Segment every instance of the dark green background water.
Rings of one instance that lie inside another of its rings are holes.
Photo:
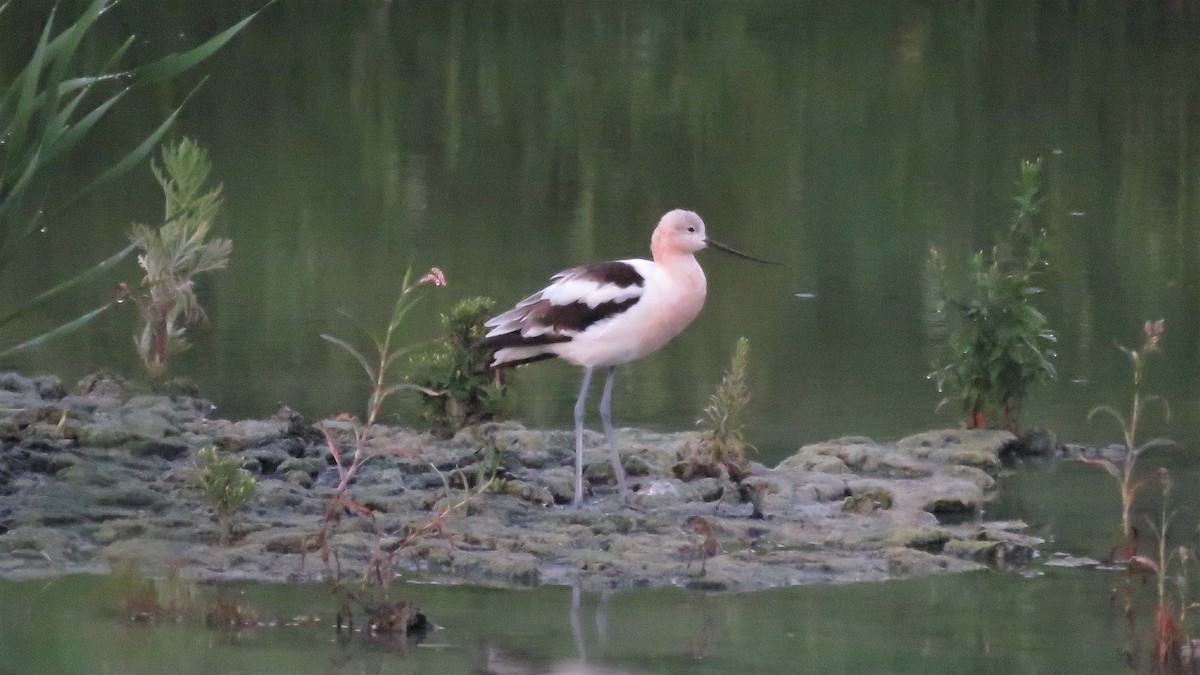
[[[1039,304],[1060,336],[1059,380],[1034,392],[1024,423],[1056,430],[1066,439],[1108,443],[1119,430],[1083,419],[1099,403],[1122,404],[1128,393],[1128,364],[1114,344],[1137,345],[1143,319],[1167,318],[1164,353],[1150,366],[1148,389],[1167,396],[1175,414],[1171,424],[1153,422],[1142,436],[1169,435],[1183,442],[1172,466],[1190,476],[1200,446],[1200,11],[1194,2],[337,2],[282,0],[198,71],[210,77],[188,105],[176,128],[209,148],[226,200],[219,227],[236,242],[230,268],[200,281],[212,323],[191,333],[196,346],[173,362],[219,405],[219,415],[269,415],[281,401],[312,419],[361,408],[366,395],[354,362],[317,336],[353,334],[339,309],[380,324],[394,301],[405,266],[441,266],[451,285],[431,292],[402,337],[417,342],[435,334],[436,316],[462,297],[485,293],[508,305],[544,284],[551,273],[585,261],[648,255],[648,236],[661,213],[676,206],[698,210],[714,238],[783,264],[759,267],[714,254],[701,254],[710,281],[708,305],[693,326],[661,352],[621,370],[614,416],[619,425],[689,429],[744,334],[752,344],[750,441],[772,462],[803,443],[848,434],[891,438],[956,421],[953,409],[934,412],[939,396],[925,376],[944,341],[945,323],[936,313],[925,253],[938,245],[953,261],[989,246],[1010,215],[1018,160],[1042,156],[1054,247]],[[1024,581],[989,575],[895,585],[804,589],[720,600],[718,626],[768,641],[783,653],[827,656],[835,669],[1092,671],[1119,664],[1103,626],[1106,581],[1081,573]],[[0,270],[0,305],[9,306],[123,247],[129,223],[160,218],[160,195],[148,169],[47,226]],[[1103,552],[1115,534],[1115,490],[1092,466],[1028,472],[996,509],[1030,521],[1074,554]],[[110,11],[97,37],[141,36],[134,57],[191,46],[259,5],[128,1]],[[0,365],[72,379],[102,367],[137,376],[134,310],[110,314],[83,333]],[[49,203],[134,144],[180,102],[198,74],[163,89],[132,95],[44,193]],[[565,364],[538,364],[519,374],[514,416],[531,425],[566,426],[579,373]],[[0,333],[9,345],[81,313],[140,275],[132,261],[94,287]],[[49,3],[17,2],[0,16],[0,80],[20,64]],[[900,607],[940,618],[880,648],[894,664],[868,654],[877,632],[859,625]],[[649,670],[689,670],[686,648],[658,658],[651,650],[629,659]],[[720,642],[721,666],[745,665],[764,652],[753,642]],[[544,601],[564,616],[567,597],[555,589],[502,597],[504,604]],[[803,650],[785,650],[788,620],[820,624]],[[675,593],[649,594],[626,602],[667,608],[696,601]],[[1063,597],[1079,608],[1061,641],[1052,640]],[[416,424],[412,402],[399,402],[391,419]],[[472,605],[480,591],[445,590]],[[573,654],[568,642],[548,650],[555,659]]]

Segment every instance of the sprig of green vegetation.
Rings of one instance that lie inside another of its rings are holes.
[[[120,70],[121,61],[135,40],[132,36],[106,55],[103,66],[94,72],[80,72],[81,55],[89,54],[88,32],[118,3],[108,0],[91,0],[74,20],[63,22],[57,8],[50,11],[34,48],[24,66],[8,82],[0,82],[0,140],[4,141],[0,158],[0,272],[15,255],[14,248],[76,202],[112,183],[150,156],[182,110],[182,102],[135,148],[111,163],[94,178],[61,199],[50,213],[26,204],[30,195],[40,193],[58,168],[78,148],[92,130],[131,90],[174,78],[209,58],[258,16],[256,12],[190,50],[169,55],[138,69]],[[64,292],[79,288],[132,253],[136,248],[131,245],[26,302],[12,297],[15,305],[0,314],[0,327],[44,306]],[[55,337],[76,330],[118,303],[113,297],[98,308],[51,331],[2,352],[1,357],[34,348]]]
[[[328,334],[322,334],[321,338],[339,347],[355,358],[369,378],[372,388],[367,408],[366,428],[374,425],[385,400],[394,393],[407,389],[422,391],[419,386],[407,382],[391,383],[390,371],[398,359],[407,354],[420,345],[413,345],[395,349],[393,342],[396,332],[409,312],[421,298],[413,293],[422,285],[444,286],[447,282],[440,268],[433,267],[417,281],[412,280],[412,267],[410,266],[403,277],[401,288],[388,324],[382,335],[377,335],[355,319],[356,324],[371,340],[375,352],[370,359],[361,351],[345,340]]]
[[[1053,346],[1057,340],[1045,316],[1032,305],[1032,298],[1043,290],[1032,283],[1048,264],[1047,231],[1038,224],[1041,207],[1040,161],[1022,161],[1016,198],[1017,208],[1010,227],[987,256],[982,251],[970,258],[970,289],[964,298],[952,298],[946,283],[947,276],[945,260],[936,248],[931,249],[930,267],[939,287],[938,312],[953,309],[958,321],[949,337],[948,355],[937,361],[929,377],[935,380],[939,392],[946,394],[943,404],[957,399],[972,428],[986,426],[988,416],[1002,416],[1004,427],[1017,432],[1021,407],[1032,386],[1056,377]]]
[[[130,293],[144,322],[143,330],[134,342],[145,366],[152,375],[159,375],[166,369],[168,356],[186,350],[189,345],[184,335],[187,325],[206,316],[194,292],[194,277],[201,273],[226,267],[233,244],[229,239],[207,239],[220,204],[220,187],[205,191],[211,165],[204,150],[193,141],[185,138],[176,144],[164,146],[162,150],[163,168],[152,163],[152,171],[164,191],[166,222],[158,229],[138,223],[132,227],[130,238],[139,251],[138,262],[146,274],[138,290]]]
[[[463,299],[441,318],[444,336],[436,347],[415,357],[410,364],[410,380],[424,389],[425,416],[437,436],[449,437],[464,427],[493,418],[503,412],[505,386],[499,378],[499,371],[489,374],[487,367],[492,357],[492,351],[482,346],[487,330],[483,324],[493,313],[496,301],[485,297]]]
[[[723,469],[733,481],[739,481],[746,475],[748,468],[746,455],[747,449],[753,449],[744,440],[745,418],[751,398],[747,382],[748,378],[749,344],[744,336],[737,341],[730,365],[703,412],[704,418],[696,421],[698,425],[707,425],[707,429],[698,440],[684,446],[679,452],[680,462],[674,466],[675,473],[684,479],[702,476],[719,476]]]
[[[196,452],[196,461],[195,484],[202,493],[222,527],[221,544],[226,545],[231,541],[234,518],[241,509],[254,498],[257,490],[257,483],[253,474],[244,468],[244,463],[241,458],[228,454],[221,453],[214,447],[205,447]]]
[[[361,424],[354,417],[352,433],[353,453],[347,459],[328,425],[322,428],[339,476],[339,482],[332,495],[314,540],[319,551],[329,579],[335,582],[341,578],[340,562],[330,540],[339,525],[344,511],[349,510],[373,521],[373,511],[350,498],[347,492],[354,477],[369,458],[366,452],[366,444],[369,433],[376,423],[385,401],[393,394],[406,389],[417,390],[422,388],[407,382],[392,383],[391,369],[399,358],[410,352],[416,345],[400,348],[395,347],[393,342],[404,319],[421,297],[415,293],[421,285],[445,286],[447,281],[441,270],[435,267],[414,281],[411,265],[403,277],[401,288],[387,326],[382,335],[378,335],[356,321],[360,329],[370,338],[374,351],[370,358],[362,351],[344,339],[323,333],[321,338],[335,345],[353,357],[362,367],[370,382],[371,392],[367,406],[365,424]]]

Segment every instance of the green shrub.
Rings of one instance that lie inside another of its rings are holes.
[[[493,418],[502,412],[505,389],[498,372],[487,371],[493,351],[481,346],[487,331],[483,324],[493,313],[495,301],[486,297],[475,297],[462,300],[440,319],[445,335],[434,348],[413,358],[410,364],[410,381],[423,389],[424,413],[434,433],[445,438],[451,436],[463,427]]]
[[[952,297],[946,286],[946,263],[936,248],[931,250],[930,264],[939,289],[938,311],[951,309],[957,321],[949,337],[947,354],[935,363],[930,378],[935,379],[939,392],[946,394],[943,404],[957,399],[972,428],[986,426],[988,417],[1002,416],[1005,427],[1016,432],[1020,410],[1031,386],[1056,377],[1053,362],[1055,337],[1045,316],[1032,305],[1032,298],[1042,291],[1032,283],[1048,263],[1047,233],[1039,224],[1040,205],[1040,162],[1022,161],[1016,199],[1018,206],[1011,225],[987,256],[982,251],[970,258],[968,289],[963,297]]]

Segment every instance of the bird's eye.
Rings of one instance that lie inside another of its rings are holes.
[[[695,231],[695,227],[694,226],[690,226],[687,228],[687,232],[692,233],[696,232]]]

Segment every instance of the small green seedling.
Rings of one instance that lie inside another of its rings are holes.
[[[254,498],[257,490],[257,482],[253,474],[244,468],[244,461],[235,455],[221,453],[214,447],[205,447],[196,452],[196,471],[194,481],[196,486],[202,493],[222,528],[221,545],[227,545],[231,542],[234,519],[239,511]]]
[[[748,472],[747,450],[752,448],[744,440],[745,418],[751,397],[747,386],[749,350],[748,340],[742,336],[736,343],[730,366],[704,410],[704,418],[697,421],[697,425],[706,425],[708,428],[699,439],[684,446],[679,452],[680,462],[674,466],[675,474],[684,479],[707,476],[719,476],[723,469],[733,481],[740,481]]]

